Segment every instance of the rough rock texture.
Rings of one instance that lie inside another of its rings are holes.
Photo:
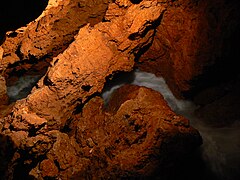
[[[234,0],[227,1],[221,0],[214,0],[210,1],[206,0],[197,1],[189,0],[178,0],[176,1],[165,1],[168,6],[160,24],[157,29],[153,44],[150,48],[139,60],[139,67],[143,70],[152,72],[158,75],[162,75],[175,95],[179,97],[190,94],[194,94],[194,91],[199,91],[204,88],[225,78],[226,79],[232,78],[232,74],[238,72],[236,57],[240,56],[237,48],[239,40],[239,31],[240,27],[239,20],[240,15],[239,11],[240,3]],[[213,64],[214,68],[209,69]]]
[[[55,131],[51,133],[51,137],[57,138],[51,149],[47,152],[45,156],[30,173],[33,176],[37,179],[51,177],[65,179],[73,178],[78,179],[107,179],[139,177],[150,177],[157,173],[163,176],[166,174],[166,169],[170,171],[174,167],[174,163],[187,155],[201,143],[201,139],[199,134],[196,130],[189,126],[188,120],[173,113],[163,98],[159,93],[147,88],[128,85],[118,90],[113,96],[110,102],[108,109],[104,111],[103,100],[99,97],[92,98],[84,107],[81,114],[77,115],[69,126],[72,130],[69,135]]]
[[[5,78],[1,76],[0,77],[0,105],[7,104],[8,102],[7,90],[6,85]]]
[[[134,53],[136,53],[152,40],[154,30],[150,29],[152,23],[158,20],[164,9],[156,2],[148,1],[144,2],[138,5],[134,5],[125,10],[124,15],[113,19],[109,22],[96,24],[94,28],[86,26],[81,29],[76,37],[74,42],[61,54],[54,59],[45,77],[43,77],[38,85],[27,98],[21,101],[17,102],[13,117],[23,113],[28,114],[36,114],[41,117],[54,122],[53,129],[63,127],[67,119],[71,116],[77,105],[81,105],[92,95],[97,92],[101,92],[107,77],[117,71],[130,71],[134,64]],[[110,14],[111,10],[119,6],[113,4],[109,9]],[[142,33],[146,33],[145,37],[141,37]],[[128,37],[135,35],[130,39]],[[145,14],[140,16],[140,13]]]
[[[13,71],[20,71],[23,69],[27,70],[40,60],[48,61],[61,52],[63,52],[74,39],[74,36],[78,33],[79,29],[88,23],[92,25],[102,21],[109,3],[109,0],[102,0],[98,1],[92,0],[49,0],[47,7],[37,19],[29,23],[26,27],[22,27],[14,31],[10,31],[6,33],[6,38],[4,42],[1,46],[3,50],[3,55],[0,59],[0,73],[6,77]]]
[[[126,110],[130,108],[128,108],[110,116],[103,112],[103,117],[99,119],[99,112],[96,116],[91,115],[92,119],[85,117],[77,123],[74,115],[79,113],[86,102],[102,90],[106,80],[115,73],[121,71],[129,71],[133,69],[135,57],[152,42],[155,31],[156,25],[160,23],[165,7],[157,1],[148,1],[134,2],[118,0],[114,3],[110,4],[105,18],[105,22],[99,23],[92,27],[88,24],[80,29],[74,40],[64,52],[53,59],[47,73],[39,82],[27,98],[17,101],[9,115],[0,119],[1,151],[1,160],[0,172],[7,178],[17,177],[21,179],[27,177],[29,173],[37,179],[56,177],[66,179],[92,176],[93,172],[97,172],[99,176],[105,177],[121,175],[126,176],[142,176],[153,167],[151,160],[155,163],[158,158],[152,157],[147,158],[143,155],[140,160],[134,152],[136,148],[135,144],[144,141],[143,146],[139,145],[144,155],[164,154],[161,158],[165,158],[165,153],[172,151],[181,153],[199,145],[200,141],[197,131],[189,127],[188,122],[183,117],[175,116],[163,102],[162,106],[166,107],[166,124],[160,128],[151,122],[135,122],[140,125],[134,126],[135,135],[132,131],[132,127],[124,126],[129,124],[122,120],[118,122],[114,119],[121,119],[127,112],[136,120],[142,116]],[[22,38],[25,33],[10,33],[10,37],[5,41],[12,45],[11,49],[6,50],[7,45],[3,44],[4,53],[0,64],[3,71],[9,64],[32,57],[38,59],[52,51],[52,47],[48,50],[47,42],[53,40],[48,36],[38,36],[34,38],[48,38],[46,42],[36,45],[39,41],[28,41],[34,37],[29,34],[30,38]],[[49,22],[56,22],[47,26],[51,29],[53,24],[57,23],[55,17],[48,14],[51,9],[60,7],[58,3],[66,3],[66,8],[71,1],[49,1],[49,5],[46,10],[47,16],[42,15],[35,22],[44,21],[49,17]],[[105,145],[110,148],[106,150],[101,147],[94,149],[84,148],[83,140],[88,139],[88,146],[95,146],[89,137],[96,136]],[[42,32],[47,33],[44,25],[32,22],[25,31]],[[112,151],[110,143],[115,142],[115,132],[120,136],[126,136],[127,142],[120,140],[120,144]],[[105,128],[109,135],[108,141],[103,142],[105,132],[98,136],[97,132]],[[21,46],[14,50],[17,41],[10,42],[15,37],[20,39]],[[157,148],[160,144],[161,135],[164,140],[162,153]],[[84,130],[85,126],[80,123],[85,123],[93,134],[89,136],[89,132]],[[162,110],[160,114],[151,114],[155,119],[162,114]],[[108,160],[111,153],[116,157],[112,160]],[[134,159],[127,165],[129,155]],[[59,10],[59,14],[65,13],[65,9]],[[144,101],[136,105],[143,103],[143,107],[148,108]],[[76,7],[81,8],[81,2],[79,6],[73,6],[73,12]],[[77,133],[72,132],[77,126]],[[51,35],[55,37],[59,37],[56,33]],[[88,124],[95,120],[95,124]],[[121,168],[122,163],[127,166]],[[52,29],[50,34],[56,32]],[[75,28],[80,28],[78,23]],[[145,127],[141,132],[141,126]],[[78,18],[74,13],[74,18]],[[137,167],[133,166],[136,162]]]

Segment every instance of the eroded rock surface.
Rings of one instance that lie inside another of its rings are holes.
[[[134,54],[140,50],[147,44],[151,42],[154,33],[154,29],[149,29],[150,23],[154,23],[160,17],[164,10],[157,2],[145,1],[138,5],[131,5],[128,9],[124,9],[125,15],[112,19],[110,22],[100,23],[93,27],[86,26],[80,30],[78,35],[73,43],[61,54],[54,59],[45,77],[42,78],[38,85],[27,98],[21,101],[17,102],[14,112],[15,115],[24,113],[27,114],[36,114],[41,117],[54,122],[53,128],[56,129],[63,127],[67,119],[70,118],[77,105],[83,104],[93,93],[101,92],[107,77],[117,71],[130,71],[134,64]],[[132,34],[134,34],[134,38],[128,39]],[[141,37],[142,33],[146,33],[145,37]],[[109,11],[111,14],[111,6]],[[141,13],[146,14],[140,16]]]
[[[91,0],[87,1],[83,0],[49,0],[48,4],[46,8],[40,16],[35,20],[30,23],[25,27],[20,28],[15,31],[11,31],[6,34],[6,39],[2,45],[3,51],[3,58],[1,61],[1,69],[5,69],[9,64],[12,64],[20,60],[30,59],[33,58],[39,59],[45,56],[56,56],[60,52],[67,48],[70,43],[74,40],[74,35],[76,35],[80,28],[88,23],[95,24],[102,21],[104,15],[108,5],[109,1],[107,0],[95,1]]]
[[[5,77],[7,82],[13,80],[8,77],[17,76],[23,76],[25,72],[29,73],[29,69],[34,72],[39,72],[38,75],[46,74],[46,69],[53,57],[64,51],[74,39],[74,36],[78,33],[79,29],[89,23],[93,26],[95,24],[102,21],[110,1],[106,0],[94,1],[96,0],[49,0],[46,8],[38,18],[31,22],[26,27],[22,27],[14,31],[10,31],[6,33],[6,38],[1,46],[2,56],[0,56],[0,72],[3,77]]]
[[[167,107],[159,114],[151,114],[155,118],[165,112],[164,116],[170,116],[165,121],[170,123],[159,129],[158,123],[144,121],[145,115],[139,110],[140,114],[126,105],[125,109],[114,114],[110,108],[108,112],[101,110],[103,103],[95,102],[94,106],[96,113],[84,114],[87,110],[92,111],[93,106],[89,110],[86,106],[81,118],[76,120],[76,114],[80,113],[85,103],[102,91],[107,78],[120,71],[131,71],[134,65],[135,58],[152,42],[156,27],[161,21],[165,8],[159,1],[149,1],[133,2],[120,0],[109,5],[104,22],[96,24],[93,28],[89,24],[80,29],[74,40],[64,52],[53,59],[47,73],[40,81],[27,98],[17,101],[9,115],[1,120],[0,132],[2,141],[8,143],[3,143],[2,153],[4,160],[0,170],[9,178],[15,177],[24,178],[31,175],[38,179],[52,177],[68,179],[72,177],[107,177],[121,176],[132,177],[142,176],[150,174],[154,171],[154,164],[158,162],[158,157],[152,159],[150,155],[164,154],[171,149],[180,155],[190,147],[194,148],[200,144],[199,134],[189,126],[188,121],[182,117],[176,116],[171,112],[165,102],[159,108]],[[38,50],[30,41],[18,49],[23,59],[30,57],[30,54],[36,58],[47,53],[42,49],[37,56]],[[127,112],[136,124],[132,126],[123,117]],[[147,108],[148,104],[140,99],[136,101],[136,106]],[[88,148],[95,146],[94,140],[88,139],[94,136],[100,142],[96,149]],[[138,147],[142,148],[143,155],[139,160]],[[162,142],[161,136],[164,140],[163,151],[158,149]],[[15,55],[10,52],[10,56],[4,54],[3,58],[11,57]],[[45,11],[55,7],[53,1],[49,1],[51,8]],[[123,138],[117,143],[116,135]],[[59,3],[69,3],[69,1],[55,1]],[[116,147],[112,148],[111,143],[115,143]],[[129,155],[133,159],[128,163]],[[6,65],[2,59],[3,69]],[[135,107],[134,100],[130,106]],[[109,141],[103,141],[107,136]],[[97,121],[93,124],[89,124],[94,120]],[[87,147],[83,140],[87,140]],[[100,116],[97,110],[102,111]],[[177,135],[183,133],[184,137]],[[12,147],[9,152],[7,147]],[[60,6],[56,3],[56,9]],[[94,119],[89,119],[89,115]],[[89,137],[89,132],[93,133]]]
[[[74,178],[79,179],[121,178],[152,177],[156,173],[159,175],[166,175],[166,169],[170,170],[174,167],[174,163],[188,154],[201,144],[201,139],[199,133],[189,125],[189,121],[183,117],[173,113],[163,98],[159,93],[147,88],[130,85],[126,85],[118,90],[113,96],[107,109],[104,108],[103,101],[100,97],[92,98],[84,107],[81,113],[75,117],[69,125],[71,129],[68,134],[55,131],[49,132],[50,137],[55,137],[55,142],[44,157],[30,173],[37,179],[51,177],[65,179]]]

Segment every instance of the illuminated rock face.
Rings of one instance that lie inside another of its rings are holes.
[[[84,156],[89,157],[91,163],[97,160],[94,158],[100,154],[99,166],[105,168],[106,174],[101,169],[99,173],[104,177],[139,177],[150,176],[155,172],[164,174],[164,168],[179,157],[188,154],[191,150],[202,142],[197,131],[189,126],[188,120],[173,113],[161,95],[157,92],[147,88],[130,85],[126,85],[117,90],[110,101],[107,110],[102,110],[103,104],[102,99],[96,98],[90,101],[84,108],[78,120],[77,131],[77,141],[84,150]],[[158,157],[170,157],[165,160]],[[95,167],[93,167],[93,171],[99,171]]]
[[[178,159],[188,154],[201,144],[201,139],[199,133],[189,125],[188,120],[172,112],[160,94],[150,89],[134,86],[126,86],[115,92],[106,110],[101,98],[97,96],[101,92],[108,78],[121,71],[131,71],[135,65],[135,59],[140,62],[139,67],[165,77],[169,85],[176,94],[181,97],[183,92],[191,90],[190,80],[204,71],[204,67],[216,62],[213,57],[220,56],[223,43],[219,37],[224,35],[221,28],[232,23],[227,24],[228,18],[237,17],[233,12],[237,9],[229,4],[224,5],[222,1],[168,1],[164,0],[142,1],[117,0],[112,3],[107,0],[96,1],[74,0],[50,0],[47,7],[40,17],[23,28],[7,33],[6,39],[0,48],[0,72],[2,77],[8,78],[11,73],[23,69],[27,70],[33,68],[40,71],[41,67],[36,63],[41,62],[49,66],[47,73],[41,79],[28,97],[16,102],[8,116],[0,119],[0,159],[4,159],[0,164],[0,174],[8,178],[32,176],[37,179],[50,178],[68,179],[73,178],[87,178],[138,177],[151,176],[159,170],[159,176],[168,176],[165,170]],[[7,102],[5,80],[1,78],[0,83],[0,100]],[[214,19],[213,13],[224,18],[220,20]],[[141,57],[140,56],[149,47],[151,48]],[[226,6],[229,11],[221,11]]]
[[[88,23],[92,23],[90,24],[93,25],[101,21],[104,15],[108,5],[108,0],[93,1],[93,0],[86,1],[82,0],[50,0],[46,8],[40,16],[35,20],[31,22],[25,27],[20,28],[15,31],[8,32],[6,35],[6,39],[2,45],[4,51],[3,56],[1,63],[1,69],[6,69],[6,67],[20,60],[26,60],[39,59],[47,57],[51,57],[55,56],[62,51],[67,48],[70,43],[74,40],[74,36],[78,33],[79,29]]]
[[[156,26],[160,21],[166,8],[156,1],[144,1],[140,2],[118,1],[109,5],[104,22],[99,23],[92,27],[88,24],[80,29],[73,40],[73,32],[91,20],[87,19],[92,15],[92,11],[100,12],[89,4],[84,7],[84,3],[96,3],[96,1],[49,1],[49,5],[40,17],[28,25],[23,31],[11,32],[2,46],[3,54],[1,61],[1,69],[6,78],[11,70],[11,64],[15,64],[22,60],[27,61],[34,57],[32,61],[37,61],[47,55],[51,57],[58,54],[51,62],[47,72],[27,98],[17,101],[9,115],[4,118],[0,119],[1,145],[1,175],[7,178],[23,178],[31,175],[37,179],[53,177],[62,179],[91,177],[96,178],[149,176],[156,170],[157,166],[171,161],[161,161],[161,156],[168,156],[174,160],[175,155],[183,155],[200,145],[201,141],[200,136],[197,131],[190,127],[187,120],[174,114],[166,104],[161,95],[151,90],[144,88],[130,87],[136,92],[131,103],[139,106],[135,107],[122,101],[124,109],[118,109],[119,105],[110,107],[109,112],[103,111],[103,101],[95,94],[101,92],[107,79],[118,71],[131,71],[134,65],[135,56],[152,42]],[[86,19],[82,22],[78,22],[77,15],[82,8],[87,12]],[[105,0],[98,4],[105,13],[106,6]],[[57,35],[55,29],[64,28],[64,33]],[[135,112],[138,108],[144,108],[148,113],[142,117],[144,111]],[[151,101],[156,98],[159,100],[158,105]],[[66,42],[71,45],[65,48],[62,44]],[[71,38],[63,39],[70,33]],[[70,23],[73,27],[66,27]],[[76,21],[76,24],[72,23],[69,21]],[[154,114],[149,114],[152,109]],[[112,109],[117,110],[116,114]]]
[[[52,177],[65,179],[72,178],[80,178],[85,179],[90,177],[94,179],[103,178],[136,177],[149,177],[156,175],[168,176],[168,172],[174,168],[173,163],[191,153],[195,148],[201,144],[201,139],[199,133],[189,125],[189,121],[183,117],[175,114],[169,107],[161,94],[151,89],[131,85],[127,85],[118,90],[113,96],[110,101],[107,109],[104,108],[102,99],[96,96],[83,106],[82,112],[74,116],[66,123],[64,128],[60,130],[51,130],[43,126],[48,123],[45,119],[33,114],[25,114],[19,115],[13,120],[10,116],[2,120],[2,136],[11,138],[8,143],[13,143],[16,149],[12,159],[13,166],[10,162],[9,168],[13,168],[12,171],[16,173],[20,169],[22,173],[26,173],[27,168],[30,172],[28,173],[36,179],[48,178]],[[11,153],[11,146],[5,152],[3,147],[1,152]],[[27,165],[21,164],[27,162],[31,163]],[[11,169],[4,172],[11,173]],[[20,174],[23,178],[26,174]]]
[[[139,5],[130,6],[128,9],[124,10],[122,16],[114,18],[109,22],[99,23],[93,27],[87,26],[81,28],[73,43],[61,54],[54,58],[45,76],[40,81],[37,88],[33,89],[32,93],[25,99],[16,103],[16,109],[13,114],[36,114],[50,121],[54,121],[51,128],[56,129],[62,128],[67,120],[71,117],[77,105],[81,105],[91,96],[95,93],[101,92],[107,77],[113,74],[117,71],[130,71],[134,65],[134,54],[141,50],[145,46],[151,42],[153,36],[154,30],[148,28],[158,20],[165,9],[156,3],[147,1]],[[119,7],[114,4],[109,9],[108,15]],[[146,33],[144,37],[141,37],[142,33]],[[129,36],[134,36],[130,40]]]

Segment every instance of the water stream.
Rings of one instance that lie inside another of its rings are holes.
[[[175,97],[170,90],[162,77],[156,77],[154,74],[143,72],[137,70],[129,75],[131,80],[130,84],[133,84],[146,87],[151,88],[161,93],[164,97],[173,111],[184,116],[189,119],[191,124],[194,128],[198,129],[203,139],[203,143],[199,150],[201,151],[197,156],[202,160],[206,169],[199,169],[197,173],[201,174],[202,178],[197,179],[206,179],[210,178],[208,174],[211,174],[211,179],[226,180],[235,180],[239,179],[240,175],[240,121],[236,122],[230,126],[222,127],[216,127],[210,126],[206,124],[200,119],[195,116],[194,111],[198,108],[193,102],[185,100],[180,100]],[[117,84],[116,82],[110,89],[109,86],[102,95],[106,103],[109,99],[110,94],[116,89],[126,83],[129,83],[129,80],[124,81],[123,79]],[[187,168],[195,165],[193,164],[188,166]]]
[[[28,93],[29,95],[32,89],[37,83],[41,77],[41,75],[24,75],[26,76],[22,76],[16,81],[14,83],[7,87],[7,93],[9,97],[11,102],[27,97]]]
[[[204,180],[209,178],[209,172],[215,176],[217,180],[238,180],[240,176],[240,125],[239,121],[234,123],[230,126],[222,127],[213,127],[206,124],[194,115],[194,111],[196,110],[197,106],[193,102],[185,100],[180,100],[176,99],[166,84],[163,78],[154,76],[154,74],[143,72],[137,70],[133,72],[124,76],[116,81],[113,82],[110,86],[106,87],[102,95],[106,103],[107,103],[112,92],[124,84],[129,83],[137,85],[144,86],[151,88],[161,93],[164,97],[173,111],[184,116],[189,119],[191,124],[194,128],[198,129],[200,133],[203,138],[203,144],[199,149],[200,153],[197,155],[204,163],[205,168],[207,168],[208,173],[204,174],[203,169],[196,167],[197,174],[201,174],[202,178],[197,178]],[[17,82],[11,86],[7,88],[9,97],[13,100],[21,99],[27,96],[30,92],[32,88],[37,82],[41,76],[25,76],[20,78],[19,78]],[[190,164],[185,168],[191,168],[195,164]]]

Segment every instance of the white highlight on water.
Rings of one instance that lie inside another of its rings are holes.
[[[154,74],[143,72],[136,70],[132,76],[135,78],[129,83],[150,88],[151,88],[161,93],[164,97],[173,111],[184,116],[189,119],[192,126],[198,129],[203,139],[203,145],[201,146],[202,154],[202,158],[210,170],[215,175],[220,179],[229,180],[237,180],[239,174],[240,168],[240,123],[237,122],[231,126],[225,127],[210,127],[204,123],[194,115],[194,111],[197,107],[190,101],[184,100],[180,100],[175,98],[162,77],[156,77]],[[111,88],[105,91],[102,95],[106,103],[109,101],[109,98],[113,91],[118,88],[124,84],[128,83],[126,78],[126,82],[121,81],[121,83],[115,85]]]
[[[110,96],[114,90],[118,88],[124,84],[129,83],[141,86],[145,86],[153,89],[161,93],[164,97],[173,111],[184,116],[190,120],[192,126],[199,130],[200,133],[203,138],[203,145],[201,146],[202,152],[202,157],[205,162],[209,167],[220,179],[229,180],[236,180],[239,178],[240,158],[240,123],[237,122],[231,126],[218,128],[216,127],[210,127],[203,123],[201,120],[194,116],[194,110],[197,108],[192,102],[184,100],[179,100],[174,97],[171,91],[170,91],[163,78],[157,77],[153,74],[139,71],[136,71],[127,77],[116,83],[111,87],[105,90],[102,96],[107,103]],[[31,89],[38,80],[39,80],[40,76],[31,76],[29,75],[27,76],[20,77],[18,81],[13,85],[7,88],[9,97],[16,100],[26,97],[28,93],[30,93]]]
[[[27,96],[30,92],[33,86],[37,83],[40,78],[40,76],[28,75],[20,77],[13,85],[7,87],[7,93],[10,98],[10,99],[15,100],[21,99]]]

